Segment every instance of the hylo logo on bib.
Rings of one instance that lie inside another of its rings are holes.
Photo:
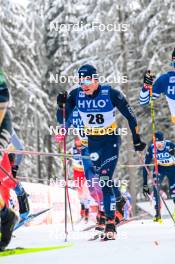
[[[78,107],[89,108],[102,108],[106,106],[106,101],[104,100],[97,100],[99,101],[91,100],[84,100],[82,101],[78,100]]]

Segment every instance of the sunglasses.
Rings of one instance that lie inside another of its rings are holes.
[[[80,83],[80,85],[88,85],[92,84],[92,80],[86,79],[85,80],[81,80]]]

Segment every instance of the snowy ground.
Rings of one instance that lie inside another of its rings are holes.
[[[76,232],[69,232],[69,242],[73,244],[73,246],[68,248],[51,251],[4,257],[0,260],[2,264],[33,264],[37,263],[48,264],[58,263],[71,264],[69,263],[83,264],[96,263],[105,264],[113,262],[125,264],[126,263],[140,264],[156,263],[161,264],[170,263],[174,263],[175,229],[175,228],[171,220],[164,220],[163,224],[153,223],[152,220],[141,220],[126,224],[118,228],[118,237],[116,241],[103,242],[99,241],[87,241],[93,231],[85,232],[77,231],[82,229],[82,224],[76,226]],[[59,227],[51,225],[49,226],[23,227],[16,232],[16,236],[12,241],[9,248],[18,247],[33,247],[57,245],[64,245],[64,238],[63,227]]]

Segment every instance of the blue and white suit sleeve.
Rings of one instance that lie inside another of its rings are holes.
[[[162,75],[154,82],[153,87],[153,100],[156,100],[160,95],[160,94],[164,92],[165,83],[166,81],[165,79],[165,75]],[[140,92],[139,102],[141,106],[144,106],[149,104],[150,102],[150,91],[145,89],[143,86]]]

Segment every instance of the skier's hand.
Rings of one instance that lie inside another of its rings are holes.
[[[13,165],[12,168],[12,173],[14,178],[16,178],[18,169],[20,167],[17,165]]]
[[[135,151],[143,151],[145,148],[146,147],[146,143],[142,142],[140,138],[140,137],[139,133],[137,136],[137,140],[138,141],[134,142],[134,147]]]
[[[143,194],[146,198],[147,197],[150,195],[150,190],[148,186],[149,185],[143,185]]]
[[[62,93],[60,93],[58,94],[57,99],[57,103],[60,108],[63,108],[63,105],[66,104],[67,96],[67,92],[66,91]]]
[[[175,149],[174,148],[170,148],[169,150],[169,154],[173,156],[175,156]]]
[[[152,73],[151,72],[149,69],[144,75],[144,89],[146,90],[150,90],[151,86],[152,86],[154,81],[155,75]]]

